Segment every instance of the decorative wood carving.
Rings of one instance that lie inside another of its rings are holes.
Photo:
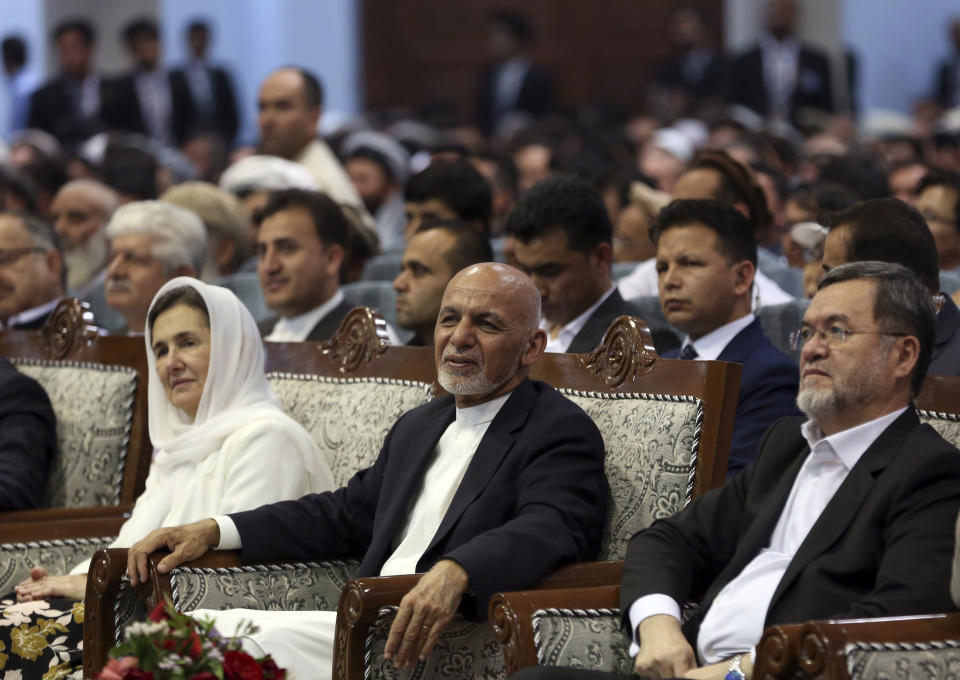
[[[655,350],[652,337],[646,325],[642,320],[627,315],[616,318],[604,335],[602,342],[595,350],[587,354],[581,355],[581,361],[584,366],[604,381],[609,387],[616,388],[626,382],[648,372],[658,357]]]
[[[813,628],[804,631],[797,646],[797,663],[804,673],[812,677],[820,676],[824,671],[828,662],[828,656],[827,645],[819,630]]]
[[[775,626],[766,630],[757,649],[757,656],[758,662],[755,668],[755,675],[757,680],[770,680],[785,679],[791,676],[791,672],[795,664],[794,646],[791,641],[789,631],[780,626]]]
[[[389,343],[385,320],[376,310],[365,307],[358,307],[351,310],[343,320],[332,338],[320,345],[321,352],[329,357],[338,367],[341,374],[353,373],[364,364],[368,364],[386,351]]]
[[[356,580],[352,580],[344,586],[340,599],[339,611],[343,613],[343,622],[339,616],[336,625],[334,647],[335,647],[333,676],[334,680],[347,680],[348,676],[347,662],[350,658],[348,650],[351,630],[358,621],[363,610],[364,601],[361,587]]]
[[[515,613],[512,608],[506,607],[501,601],[493,606],[490,624],[494,635],[501,645],[505,661],[505,667],[508,677],[519,670],[518,656],[520,652],[518,635],[517,631],[519,626]]]
[[[50,359],[61,360],[76,348],[85,343],[92,343],[98,336],[98,330],[93,324],[93,315],[88,304],[75,298],[68,297],[61,300],[55,308],[40,331],[45,346]]]

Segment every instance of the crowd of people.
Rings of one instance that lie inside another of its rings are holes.
[[[210,31],[202,21],[190,25],[191,62],[172,72],[161,67],[157,24],[138,19],[123,31],[136,68],[119,80],[91,71],[95,34],[81,18],[65,21],[54,32],[62,73],[18,102],[21,125],[0,168],[0,329],[38,329],[68,294],[87,301],[104,333],[143,335],[149,363],[149,430],[156,452],[144,492],[113,545],[130,548],[128,575],[133,585],[147,578],[146,557],[162,546],[172,550],[161,572],[213,549],[240,549],[245,561],[360,556],[360,575],[426,573],[400,606],[385,652],[402,668],[426,657],[456,610],[482,619],[491,593],[531,586],[558,565],[598,554],[606,499],[602,438],[591,418],[551,388],[526,376],[543,352],[584,353],[596,347],[612,320],[625,313],[645,320],[661,357],[729,361],[743,365],[726,484],[633,538],[625,566],[622,609],[638,672],[661,677],[750,678],[753,649],[765,625],[826,617],[894,615],[948,610],[953,529],[960,507],[960,452],[919,421],[912,404],[927,374],[960,375],[960,135],[955,125],[960,68],[943,69],[940,99],[918,106],[913,118],[870,129],[835,105],[827,58],[794,37],[797,7],[789,0],[770,0],[765,34],[755,49],[726,60],[707,49],[702,15],[686,6],[673,13],[677,52],[655,72],[647,109],[621,119],[565,112],[553,76],[530,57],[531,26],[521,14],[500,11],[489,18],[493,59],[479,79],[476,121],[437,125],[427,118],[372,112],[325,139],[317,135],[325,97],[319,76],[295,65],[277,68],[257,91],[257,147],[234,147],[238,116],[229,75],[206,60]],[[439,384],[450,394],[399,418],[375,463],[337,490],[310,435],[283,414],[263,374],[263,342],[327,341],[354,304],[357,281],[376,281],[393,292],[391,342],[434,346]],[[52,412],[39,387],[1,359],[0,482],[2,510],[35,507],[55,450]],[[261,632],[243,643],[309,678],[331,673],[332,613],[261,616]],[[79,612],[87,564],[65,576],[35,568],[2,617],[31,602],[35,611]],[[15,639],[6,641],[8,670],[21,663],[66,675],[80,657],[22,657]],[[763,327],[763,310],[792,308],[803,321],[788,340]],[[703,616],[681,633],[679,603],[704,593]],[[305,474],[285,486],[271,473],[282,455]],[[195,485],[189,505],[173,504],[169,488]],[[214,613],[223,624],[257,613]],[[3,44],[7,73],[18,51]]]

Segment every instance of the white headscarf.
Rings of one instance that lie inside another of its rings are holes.
[[[170,402],[158,375],[152,345],[152,328],[146,327],[145,340],[149,367],[148,388],[149,435],[158,451],[153,463],[153,471],[160,473],[184,463],[197,463],[219,450],[227,437],[241,427],[260,421],[271,421],[283,426],[297,444],[305,471],[312,481],[330,480],[329,470],[318,469],[317,461],[323,458],[318,446],[306,430],[283,412],[278,398],[268,383],[264,371],[264,348],[255,321],[241,301],[229,290],[188,277],[177,277],[166,283],[158,292],[151,304],[150,310],[164,293],[179,287],[191,287],[200,294],[206,305],[210,321],[210,357],[206,380],[194,420]]]

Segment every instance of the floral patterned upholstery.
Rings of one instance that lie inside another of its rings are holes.
[[[305,427],[318,443],[328,459],[336,486],[343,486],[356,472],[369,466],[376,460],[389,429],[402,414],[429,401],[435,395],[432,386],[428,383],[380,378],[329,378],[320,376],[282,373],[270,373],[267,378],[280,398],[286,412]]]
[[[280,565],[257,565],[218,569],[202,568],[179,568],[171,571],[171,587],[174,604],[178,611],[192,611],[198,609],[220,610],[234,608],[278,611],[335,610],[344,584],[356,576],[358,561],[329,561],[320,563],[291,563]]]
[[[632,674],[632,660],[628,652],[629,642],[620,630],[620,609],[561,610],[549,609],[535,612],[532,623],[539,665],[558,666],[609,671],[625,675]]]
[[[945,439],[956,446],[960,446],[960,417],[956,414],[930,411],[922,409],[918,409],[918,414],[922,422],[929,424]]]
[[[17,369],[40,382],[50,398],[57,421],[59,455],[52,464],[42,506],[52,508],[114,505],[119,502],[123,470],[131,433],[137,377],[135,369],[91,363],[40,361],[14,358]]]
[[[851,680],[929,680],[933,678],[956,678],[960,669],[960,640],[940,640],[932,643],[884,644],[875,644],[869,643],[848,645],[847,654],[847,668]]]
[[[44,566],[50,573],[59,574],[67,573],[82,561],[89,559],[96,550],[106,547],[113,541],[113,537],[83,538],[41,541],[25,543],[0,543],[0,593],[6,594],[13,591],[14,586],[29,576],[30,570],[36,566]]]
[[[393,663],[384,659],[383,652],[389,630],[396,613],[396,607],[384,607],[381,611],[366,640],[366,658],[371,661],[365,669],[365,680],[440,678],[493,680],[506,677],[505,663],[499,644],[492,636],[487,622],[470,622],[458,614],[440,635],[434,649],[425,663],[420,663],[412,670],[397,670]]]
[[[683,508],[691,500],[702,416],[702,405],[699,399],[646,394],[620,394],[562,391],[583,409],[597,425],[603,437],[606,449],[605,470],[610,490],[604,536],[600,560],[618,560],[624,558],[628,539],[637,531],[650,525],[654,520],[671,515]]]

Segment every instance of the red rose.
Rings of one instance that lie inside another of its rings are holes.
[[[171,638],[167,638],[161,642],[162,648],[167,651],[176,651],[177,649],[178,643],[175,639]]]
[[[211,672],[204,672],[190,676],[187,680],[218,680],[216,675]]]
[[[260,662],[264,680],[285,680],[286,676],[286,671],[278,667],[272,657],[268,656]]]
[[[172,619],[166,609],[165,602],[160,602],[151,613],[149,617],[150,620],[155,622],[166,621]]]
[[[203,650],[201,641],[199,637],[195,632],[191,632],[184,646],[185,653],[192,659],[196,659],[201,655]]]
[[[138,668],[133,668],[124,676],[124,680],[153,680],[154,677],[152,672],[143,670]]]
[[[263,674],[260,666],[253,657],[243,651],[235,650],[227,650],[224,655],[223,667],[225,678],[232,680],[263,680]]]

